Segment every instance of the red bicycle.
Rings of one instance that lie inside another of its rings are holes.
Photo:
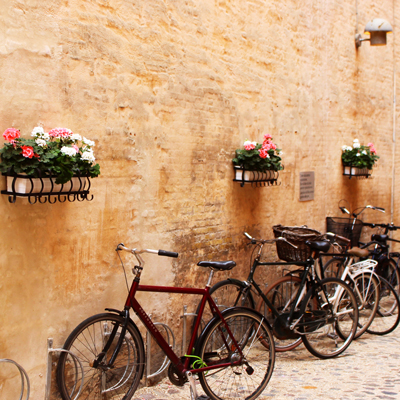
[[[67,338],[57,366],[57,381],[62,398],[68,400],[81,398],[89,400],[99,399],[126,400],[131,399],[138,386],[144,370],[145,360],[145,353],[143,341],[140,331],[129,315],[129,309],[133,310],[171,362],[168,373],[172,383],[179,386],[189,381],[192,400],[205,399],[255,399],[260,395],[267,385],[272,375],[275,359],[274,341],[269,324],[263,316],[254,310],[241,307],[231,308],[220,312],[209,293],[214,271],[229,270],[236,265],[234,261],[201,261],[197,265],[210,268],[209,278],[205,288],[190,288],[140,285],[140,277],[145,263],[139,254],[148,253],[177,258],[177,253],[161,250],[139,249],[128,249],[122,244],[118,244],[116,251],[124,250],[133,253],[139,264],[132,269],[135,276],[133,281],[123,310],[105,309],[109,312],[92,316],[79,324]],[[186,354],[177,356],[135,297],[138,291],[202,295],[197,322],[193,330]],[[197,332],[207,302],[214,316],[198,337]],[[199,396],[196,389],[196,374],[206,395]]]

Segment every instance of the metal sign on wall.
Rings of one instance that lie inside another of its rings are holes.
[[[310,171],[306,172],[300,172],[300,197],[299,201],[307,201],[314,200],[314,192],[315,184],[314,175],[314,171]]]

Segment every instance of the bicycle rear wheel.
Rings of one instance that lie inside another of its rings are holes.
[[[257,398],[267,386],[273,371],[275,359],[275,353],[273,336],[266,320],[258,313],[253,310],[245,308],[235,308],[224,313],[223,317],[239,346],[244,357],[241,361],[240,353],[228,335],[224,322],[216,317],[207,327],[200,337],[197,354],[208,366],[226,363],[231,365],[199,373],[199,380],[206,394],[213,400],[230,400],[244,399],[251,400]],[[268,342],[268,350],[264,345]]]
[[[358,305],[359,315],[356,333],[354,339],[358,338],[365,333],[368,328],[371,324],[377,312],[380,296],[380,286],[376,275],[366,272],[361,272],[360,274],[354,277],[350,285],[354,292]]]
[[[301,281],[300,277],[288,275],[278,279],[266,288],[264,292],[265,297],[270,301],[273,306],[280,314],[289,313],[295,299],[300,286]],[[275,350],[279,352],[292,350],[302,343],[301,337],[289,339],[280,339],[274,334],[275,346]],[[266,317],[266,318],[273,328],[276,317],[269,306],[264,301],[261,296],[256,306],[256,310]]]
[[[400,307],[400,302],[399,297],[391,284],[380,276],[380,297],[377,312],[370,326],[368,327],[367,332],[371,334],[384,335],[389,333],[396,329],[400,321],[400,315],[399,311]]]
[[[210,288],[210,294],[218,308],[221,312],[228,308],[236,306],[247,307],[254,309],[255,307],[254,301],[249,288],[244,282],[238,280],[229,279],[218,282]],[[211,320],[213,316],[209,307],[207,305],[203,312],[198,334],[200,334],[205,327],[207,323]],[[199,314],[200,304],[199,304],[196,311],[197,316]],[[193,326],[194,327],[196,321],[194,321]]]
[[[57,383],[63,400],[73,400],[81,389],[80,399],[91,400],[99,399],[106,400],[126,400],[131,399],[141,379],[144,367],[144,348],[142,338],[136,326],[129,323],[123,339],[121,348],[113,365],[107,365],[120,337],[124,320],[121,316],[109,313],[104,313],[90,317],[77,326],[67,339],[63,348],[73,353],[74,356],[62,351],[57,366]],[[115,329],[116,333],[112,342],[97,366],[95,366],[100,353],[104,351],[105,346]]]
[[[299,324],[299,330],[302,330],[302,339],[304,344],[310,353],[322,359],[326,359],[336,357],[347,349],[354,337],[357,329],[358,317],[358,310],[356,298],[351,288],[342,280],[335,278],[326,278],[317,285],[309,290],[304,301],[302,311],[304,314]]]

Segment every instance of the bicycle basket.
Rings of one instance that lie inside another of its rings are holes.
[[[363,225],[362,221],[358,220],[354,221],[349,218],[338,218],[326,217],[326,222],[327,232],[331,232],[341,236],[345,237],[351,241],[351,246],[354,247],[358,246],[358,243],[360,238]]]
[[[324,237],[318,230],[311,229],[306,226],[296,227],[298,226],[291,227],[279,225],[275,225],[273,228],[275,238],[283,237],[298,248],[295,248],[291,246],[283,241],[276,242],[278,257],[282,260],[290,262],[297,261],[306,261],[311,255],[311,249],[304,243],[308,240],[320,240]]]

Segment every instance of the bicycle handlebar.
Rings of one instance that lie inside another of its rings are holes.
[[[372,223],[362,222],[363,225],[366,226],[374,228],[377,227],[381,227],[391,231],[394,231],[400,229],[400,226],[396,226],[391,223],[389,224],[380,224]]]
[[[335,234],[331,232],[327,232],[325,235],[333,239],[338,239],[342,241],[347,245],[349,245],[351,242],[351,240],[342,236]]]
[[[270,244],[274,243],[278,241],[283,241],[287,243],[294,248],[298,249],[296,248],[299,248],[293,244],[283,237],[279,237],[274,239],[265,240],[261,239],[256,239],[254,238],[246,232],[244,232],[244,234],[250,241],[251,239],[252,244],[260,243],[265,244]]]
[[[176,258],[180,255],[178,253],[164,250],[141,249],[130,249],[126,247],[125,247],[123,243],[121,243],[117,245],[116,251],[118,251],[122,250],[130,252],[133,254],[149,253],[156,254],[160,256],[164,256]]]

